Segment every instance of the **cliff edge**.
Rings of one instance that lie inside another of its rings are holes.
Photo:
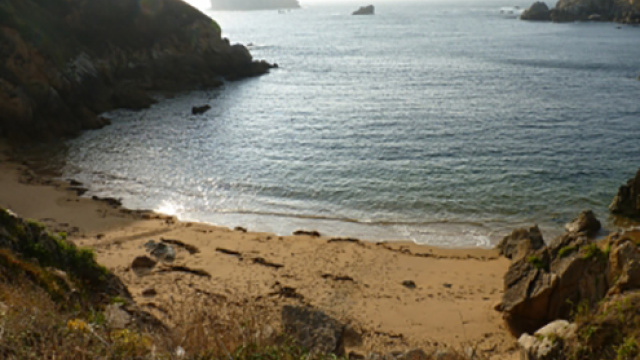
[[[102,127],[109,121],[99,118],[98,114],[116,108],[144,108],[153,103],[149,91],[172,92],[219,86],[222,78],[233,79],[263,74],[272,66],[263,61],[256,62],[244,46],[231,44],[221,37],[221,30],[216,22],[181,0],[160,0],[152,2],[142,2],[135,0],[5,0],[0,3],[0,136],[40,138],[75,135],[81,130]]]

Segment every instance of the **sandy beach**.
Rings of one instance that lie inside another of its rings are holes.
[[[57,182],[40,178],[25,166],[9,160],[8,148],[3,146],[0,161],[0,206],[8,208],[21,216],[39,221],[54,231],[64,231],[77,245],[94,249],[100,262],[121,278],[142,307],[168,323],[173,321],[173,304],[189,299],[205,297],[236,304],[256,303],[276,317],[284,304],[303,304],[310,305],[350,324],[364,335],[364,343],[354,350],[364,353],[374,350],[404,350],[417,347],[430,348],[447,346],[460,351],[471,345],[483,359],[517,359],[515,340],[507,331],[500,316],[492,307],[500,300],[503,289],[503,276],[509,265],[509,260],[499,257],[496,251],[483,249],[441,249],[400,242],[373,243],[362,240],[307,235],[285,236],[178,221],[174,218],[145,211],[131,211],[109,203],[77,195],[80,185],[72,186],[67,182]],[[131,264],[136,257],[147,254],[144,244],[150,240],[171,242],[177,253],[175,261],[159,265],[147,273],[132,271]]]

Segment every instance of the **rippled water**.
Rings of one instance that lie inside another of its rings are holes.
[[[356,4],[311,6],[292,12],[211,13],[232,40],[252,44],[253,56],[279,63],[280,68],[263,77],[226,84],[223,89],[179,95],[142,112],[117,111],[110,114],[114,125],[68,142],[64,175],[89,183],[96,193],[124,198],[126,206],[159,209],[192,220],[284,233],[300,228],[317,229],[324,233],[357,236],[372,239],[405,239],[445,246],[486,246],[516,225],[536,223],[552,233],[584,208],[593,208],[601,218],[608,218],[606,207],[620,184],[640,167],[640,80],[640,29],[606,23],[580,23],[560,24],[525,22],[500,14],[501,1],[445,3],[380,3],[375,16],[351,17]],[[191,105],[209,104],[214,108],[202,116],[190,116]]]

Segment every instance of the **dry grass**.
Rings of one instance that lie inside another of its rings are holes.
[[[10,280],[6,277],[0,281],[0,358],[5,359],[180,359],[272,360],[317,359],[326,357],[322,355],[310,355],[304,350],[279,334],[272,322],[256,304],[233,305],[202,298],[197,300],[171,304],[177,308],[173,321],[176,325],[168,332],[142,332],[133,328],[123,329],[113,329],[109,327],[102,312],[63,309],[48,293],[25,277]]]
[[[575,320],[578,325],[577,338],[574,342],[567,344],[566,354],[571,354],[574,359],[614,359],[618,360],[637,359],[640,355],[640,292],[630,292],[605,300],[593,309],[582,307],[576,316]]]

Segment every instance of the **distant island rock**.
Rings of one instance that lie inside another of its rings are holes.
[[[357,10],[352,13],[352,15],[374,15],[375,11],[375,9],[373,5],[369,5],[367,6],[363,6],[361,7]]]
[[[155,102],[149,92],[168,93],[220,86],[224,78],[231,80],[266,73],[271,65],[263,61],[254,61],[246,47],[238,44],[233,45],[221,37],[221,29],[215,21],[181,0],[169,0],[146,2],[135,0],[75,0],[53,1],[27,0],[2,0],[0,4],[0,113],[0,137],[37,139],[76,135],[83,129],[99,128],[108,122],[97,114],[116,108],[141,109]]]
[[[522,20],[543,21],[551,21],[550,9],[548,7],[545,2],[535,2],[531,7],[523,12],[520,17]]]
[[[547,4],[540,2],[536,2],[520,16],[522,20],[531,20],[561,22],[586,21],[611,21],[630,24],[640,24],[640,4],[635,0],[558,0],[555,8],[548,10]],[[543,10],[547,7],[547,11]]]
[[[293,9],[300,8],[299,2],[296,0],[210,0],[212,10],[225,11],[240,11],[263,10],[286,9]]]

